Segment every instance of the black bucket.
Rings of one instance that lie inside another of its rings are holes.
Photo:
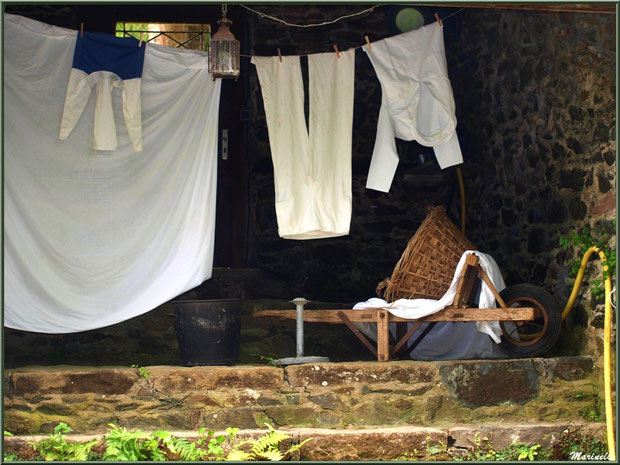
[[[221,365],[232,365],[238,361],[239,355],[242,301],[237,299],[223,299],[217,300],[173,301],[178,339],[182,361],[185,366]]]

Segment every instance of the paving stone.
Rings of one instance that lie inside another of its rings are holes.
[[[133,369],[110,369],[91,367],[86,369],[68,368],[31,369],[27,370],[19,369],[11,371],[12,395],[26,397],[50,393],[72,394],[93,393],[109,395],[114,394],[127,394],[139,380]]]
[[[294,365],[285,368],[287,380],[293,386],[320,386],[325,387],[339,385],[350,385],[390,383],[407,384],[425,383],[434,379],[437,375],[435,365],[424,362],[404,361],[402,362],[388,362],[382,363],[366,362],[320,363],[314,364]]]
[[[496,361],[453,363],[442,364],[439,368],[444,383],[448,386],[452,398],[471,408],[498,405],[505,402],[522,404],[536,397],[540,387],[539,376],[533,363],[527,360],[519,361]]]
[[[242,366],[223,367],[217,366],[189,367],[170,367],[159,366],[155,367],[147,367],[154,387],[161,393],[171,393],[205,391],[216,389],[236,388],[241,389],[249,388],[259,390],[278,388],[282,386],[284,378],[282,369],[274,367]]]
[[[594,361],[589,357],[576,357],[567,357],[544,359],[535,359],[534,362],[541,375],[546,378],[557,378],[568,381],[573,380],[582,379],[594,369]]]
[[[415,427],[404,427],[400,428],[383,428],[359,430],[340,430],[336,431],[314,429],[297,431],[300,442],[310,437],[312,440],[303,446],[300,454],[302,460],[322,461],[379,460],[388,460],[396,458],[406,452],[413,452],[414,449],[423,450],[427,444],[447,443],[447,433],[439,429]]]
[[[452,428],[448,430],[452,445],[456,447],[467,448],[471,448],[475,446],[476,438],[477,434],[479,439],[486,438],[490,441],[494,450],[500,450],[506,448],[514,443],[520,443],[532,445],[539,444],[546,448],[550,447],[553,443],[559,439],[564,431],[571,426],[574,427],[575,423],[538,423],[534,424],[508,424],[464,425]],[[602,432],[604,426],[589,425],[593,432]]]

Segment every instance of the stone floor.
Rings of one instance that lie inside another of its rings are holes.
[[[279,367],[252,365],[194,367],[152,366],[138,368],[57,366],[49,367],[25,367],[4,371],[4,429],[18,435],[9,440],[15,445],[25,436],[48,433],[61,421],[68,423],[76,434],[102,434],[109,424],[145,430],[163,429],[188,433],[202,427],[221,430],[231,426],[251,431],[268,423],[279,429],[290,431],[295,438],[316,438],[304,447],[307,459],[324,460],[337,452],[340,460],[389,459],[424,445],[429,440],[465,448],[472,444],[477,430],[495,439],[495,448],[515,441],[542,443],[551,441],[569,426],[602,417],[600,409],[602,395],[592,359],[585,357],[559,357],[544,359],[426,362],[414,361],[321,363]],[[603,428],[604,422],[589,426]]]

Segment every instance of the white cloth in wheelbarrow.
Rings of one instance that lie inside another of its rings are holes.
[[[411,353],[412,358],[423,360],[437,360],[483,358],[497,358],[504,355],[494,346],[493,341],[500,343],[501,329],[498,321],[486,322],[438,322]],[[418,319],[438,312],[451,305],[454,301],[459,279],[464,269],[467,254],[474,254],[478,256],[480,265],[490,279],[497,291],[501,292],[506,287],[499,268],[494,259],[489,255],[476,251],[465,251],[461,257],[448,290],[440,300],[426,299],[399,299],[391,303],[379,298],[374,298],[355,304],[354,309],[385,308],[392,314],[401,318]],[[495,296],[483,280],[478,300],[479,308],[496,308]],[[368,323],[356,323],[357,327],[369,337],[376,339],[376,324]],[[424,323],[412,337],[415,340],[428,323]],[[395,324],[392,324],[390,329],[395,332]],[[407,323],[409,327],[415,323]]]

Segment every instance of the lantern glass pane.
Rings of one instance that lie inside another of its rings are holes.
[[[210,46],[210,55],[211,73],[216,77],[226,77],[230,76],[235,77],[239,75],[239,42],[235,40],[231,41],[225,40],[212,40]]]

